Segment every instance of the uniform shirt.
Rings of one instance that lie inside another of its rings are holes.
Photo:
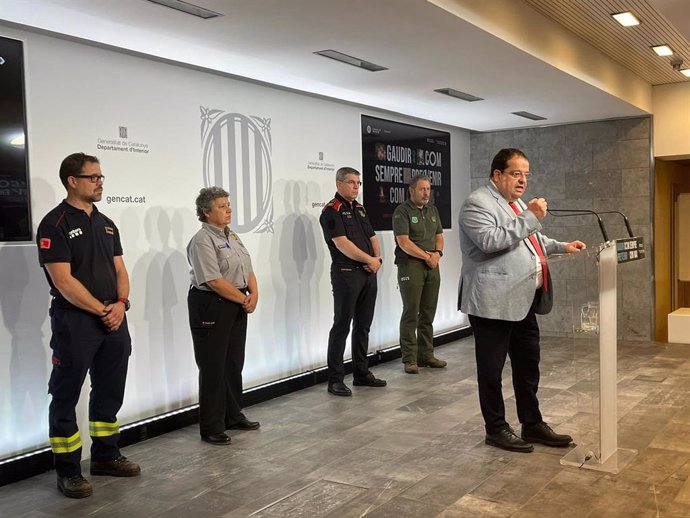
[[[320,224],[334,264],[338,264],[354,266],[361,266],[363,263],[350,259],[337,248],[332,240],[333,238],[344,236],[354,243],[359,249],[372,256],[374,255],[370,238],[376,235],[363,206],[354,199],[352,205],[336,192],[335,197],[324,207],[320,219]]]
[[[119,231],[113,222],[99,211],[94,204],[90,217],[86,212],[64,201],[45,216],[39,225],[37,235],[39,262],[42,267],[49,263],[70,263],[72,276],[79,280],[94,297],[101,301],[116,300],[118,296],[117,291],[117,277],[113,257],[123,255]],[[73,307],[55,287],[49,274],[44,268],[45,274],[51,289],[50,293],[58,303]]]
[[[248,287],[249,275],[253,271],[250,256],[237,234],[228,228],[222,229],[206,223],[202,223],[202,227],[192,238],[187,247],[187,258],[191,267],[190,278],[192,286],[200,290],[212,291],[205,283],[217,279],[223,278],[239,289],[244,289]]]
[[[412,242],[422,249],[430,252],[435,250],[436,246],[436,235],[441,234],[443,231],[438,210],[434,205],[427,204],[420,209],[408,199],[407,201],[397,207],[393,214],[393,230],[395,236],[407,235]],[[396,244],[395,253],[395,263],[398,264],[411,259],[417,259],[410,256],[406,253]]]

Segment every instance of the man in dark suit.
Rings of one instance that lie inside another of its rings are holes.
[[[511,451],[532,452],[534,442],[560,447],[568,446],[572,440],[570,436],[555,433],[542,419],[537,398],[540,354],[539,331],[536,314],[546,314],[551,310],[553,297],[546,256],[555,253],[574,253],[587,248],[581,241],[560,242],[541,235],[541,221],[546,216],[547,204],[544,198],[535,198],[525,204],[521,199],[526,189],[530,173],[528,159],[522,151],[510,148],[500,150],[492,162],[489,183],[471,193],[460,211],[460,241],[462,253],[462,271],[459,296],[459,310],[468,315],[474,334],[480,404],[485,423],[487,444]],[[522,425],[521,436],[517,435],[506,421],[502,387],[502,372],[507,355],[511,358],[513,381],[518,417]]]

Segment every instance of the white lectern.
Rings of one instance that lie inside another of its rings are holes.
[[[617,436],[617,269],[619,264],[645,258],[644,238],[634,237],[609,241],[581,255],[595,260],[598,277],[598,302],[588,302],[576,309],[573,330],[576,342],[583,337],[593,339],[598,335],[599,364],[598,375],[598,429],[573,438],[578,445],[561,459],[561,464],[614,473],[621,471],[632,459],[636,454],[636,450],[618,448]],[[597,395],[595,386],[591,400],[596,403]],[[571,254],[561,258],[576,258],[579,254]]]

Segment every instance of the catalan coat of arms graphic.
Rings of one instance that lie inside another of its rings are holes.
[[[255,233],[273,232],[272,173],[272,165],[271,119],[214,109],[201,106],[200,110],[201,126],[201,142],[203,158],[203,179],[205,187],[218,186],[228,191],[233,208],[233,225],[238,233],[257,232]]]

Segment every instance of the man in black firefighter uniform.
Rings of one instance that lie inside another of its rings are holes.
[[[90,371],[89,432],[92,439],[90,471],[92,475],[135,476],[140,474],[140,467],[123,457],[118,449],[119,429],[116,415],[122,405],[131,343],[125,312],[129,307],[129,277],[122,258],[122,248],[118,229],[111,220],[98,211],[94,203],[101,200],[104,180],[98,158],[81,153],[76,153],[64,158],[58,176],[68,192],[66,199],[44,217],[38,228],[37,237],[40,264],[44,268],[53,298],[50,310],[52,334],[51,343],[53,368],[49,382],[49,389],[52,399],[49,409],[49,434],[57,475],[57,487],[66,496],[73,498],[89,497],[92,493],[91,484],[82,477],[80,464],[82,443],[76,420],[75,410],[86,374]]]
[[[363,206],[356,200],[361,183],[359,171],[349,167],[342,167],[336,173],[336,196],[325,207],[319,220],[332,258],[331,274],[334,302],[334,322],[329,334],[328,347],[328,392],[338,396],[352,396],[351,389],[344,384],[344,369],[343,358],[346,340],[353,322],[352,338],[353,384],[357,386],[384,387],[387,381],[376,378],[368,369],[367,357],[369,333],[374,313],[377,290],[376,274],[382,263],[379,243]]]

